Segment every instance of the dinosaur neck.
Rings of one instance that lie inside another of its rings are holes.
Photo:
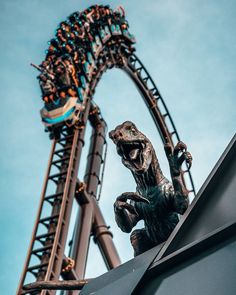
[[[152,161],[148,169],[145,173],[141,174],[135,174],[133,171],[133,175],[137,184],[137,190],[143,192],[147,191],[152,188],[158,186],[158,185],[164,177],[164,176],[160,168],[160,166],[154,150],[152,156]]]

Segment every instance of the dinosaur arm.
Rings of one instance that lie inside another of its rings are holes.
[[[115,218],[116,222],[119,227],[123,232],[130,233],[132,229],[137,223],[140,220],[138,216],[129,212],[127,209],[121,209],[115,208]]]
[[[182,215],[186,210],[188,207],[189,203],[188,192],[183,183],[182,178],[179,174],[178,176],[172,176],[172,180],[174,189],[174,194],[172,193],[169,194],[171,203],[173,210],[174,211]]]
[[[181,176],[172,176],[173,187],[172,185],[168,185],[164,187],[166,204],[166,207],[172,209],[170,210],[178,213],[182,215],[186,210],[188,207],[189,203],[188,192],[183,183],[182,178]]]
[[[192,162],[192,158],[190,153],[186,151],[188,147],[184,143],[178,142],[174,149],[168,144],[165,145],[165,150],[169,163],[170,170],[173,186],[173,188],[166,192],[166,195],[171,207],[172,207],[173,211],[178,212],[176,213],[183,214],[186,210],[188,206],[189,202],[188,194],[189,194],[183,181],[181,166],[184,161],[186,161],[190,168]],[[182,154],[179,156],[180,152]]]
[[[125,193],[123,194],[117,198],[114,204],[115,219],[117,224],[123,232],[127,232],[127,233],[131,232],[132,229],[137,223],[141,218],[140,219],[140,214],[137,212],[134,199],[138,199],[141,197],[137,194],[133,193]],[[130,202],[132,203],[127,203],[128,198],[129,199],[134,200]]]

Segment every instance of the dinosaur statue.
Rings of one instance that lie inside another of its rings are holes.
[[[117,127],[108,134],[116,146],[117,152],[122,157],[122,162],[132,173],[137,185],[136,192],[126,192],[118,196],[114,204],[115,218],[118,225],[123,232],[129,233],[139,220],[144,220],[144,228],[134,230],[131,234],[130,238],[134,251],[134,257],[157,245],[167,240],[167,239],[175,227],[179,220],[179,214],[183,214],[189,205],[188,192],[184,185],[181,173],[181,165],[185,160],[190,170],[192,160],[192,156],[187,150],[186,145],[182,142],[178,142],[174,149],[169,143],[164,146],[170,168],[172,183],[167,180],[161,171],[155,151],[149,139],[142,133],[138,129],[132,122],[127,121]]]

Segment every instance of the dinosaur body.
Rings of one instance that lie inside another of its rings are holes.
[[[181,166],[184,160],[191,165],[192,157],[186,150],[186,145],[180,141],[173,150],[170,145],[166,144],[165,149],[169,164],[173,184],[166,179],[162,172],[153,147],[151,143],[145,135],[140,132],[132,122],[126,121],[108,134],[116,145],[118,154],[121,156],[123,163],[132,173],[137,185],[135,193],[130,192],[124,193],[116,199],[114,204],[115,218],[118,225],[123,232],[130,232],[140,219],[144,221],[144,228],[135,230],[130,234],[131,242],[134,249],[134,256],[138,255],[160,243],[165,242],[175,227],[179,220],[178,214],[183,214],[189,205],[188,193],[182,180],[181,171]]]

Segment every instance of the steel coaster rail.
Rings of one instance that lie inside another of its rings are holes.
[[[125,45],[127,41],[121,37],[115,41],[105,43],[103,48],[100,51],[97,58],[97,68],[90,85],[91,94],[94,96],[96,87],[104,72],[108,69],[115,67],[117,67],[125,71],[135,84],[140,92],[149,111],[153,119],[162,140],[163,144],[169,142],[174,148],[174,143],[180,142],[180,137],[175,126],[172,118],[164,100],[150,75],[142,63],[134,53]],[[188,192],[195,197],[196,193],[191,173],[185,163],[186,168],[183,172],[183,179],[187,187],[187,179],[189,179],[189,183]],[[99,63],[102,56],[104,61],[105,62]],[[169,124],[167,124],[167,119],[169,120]]]
[[[155,122],[160,134],[162,140],[164,145],[168,141],[173,146],[174,143],[173,138],[174,136],[176,144],[180,139],[179,135],[176,129],[175,125],[168,109],[162,97],[153,80],[148,72],[142,63],[134,53],[127,58],[127,68],[125,69],[132,78],[137,86],[140,87],[136,79],[140,80],[147,92],[141,91],[143,95],[149,96],[149,98],[144,98],[149,107],[149,111],[154,118],[154,122]],[[185,174],[186,172],[189,178],[191,187],[189,190],[190,193],[193,193],[194,197],[196,194],[195,189],[191,173],[186,165],[186,169],[182,172]],[[168,127],[166,121],[167,117],[169,119],[171,130]],[[160,104],[165,112],[161,114]],[[150,87],[148,87],[148,82],[150,82]],[[144,74],[142,77],[142,72]]]

